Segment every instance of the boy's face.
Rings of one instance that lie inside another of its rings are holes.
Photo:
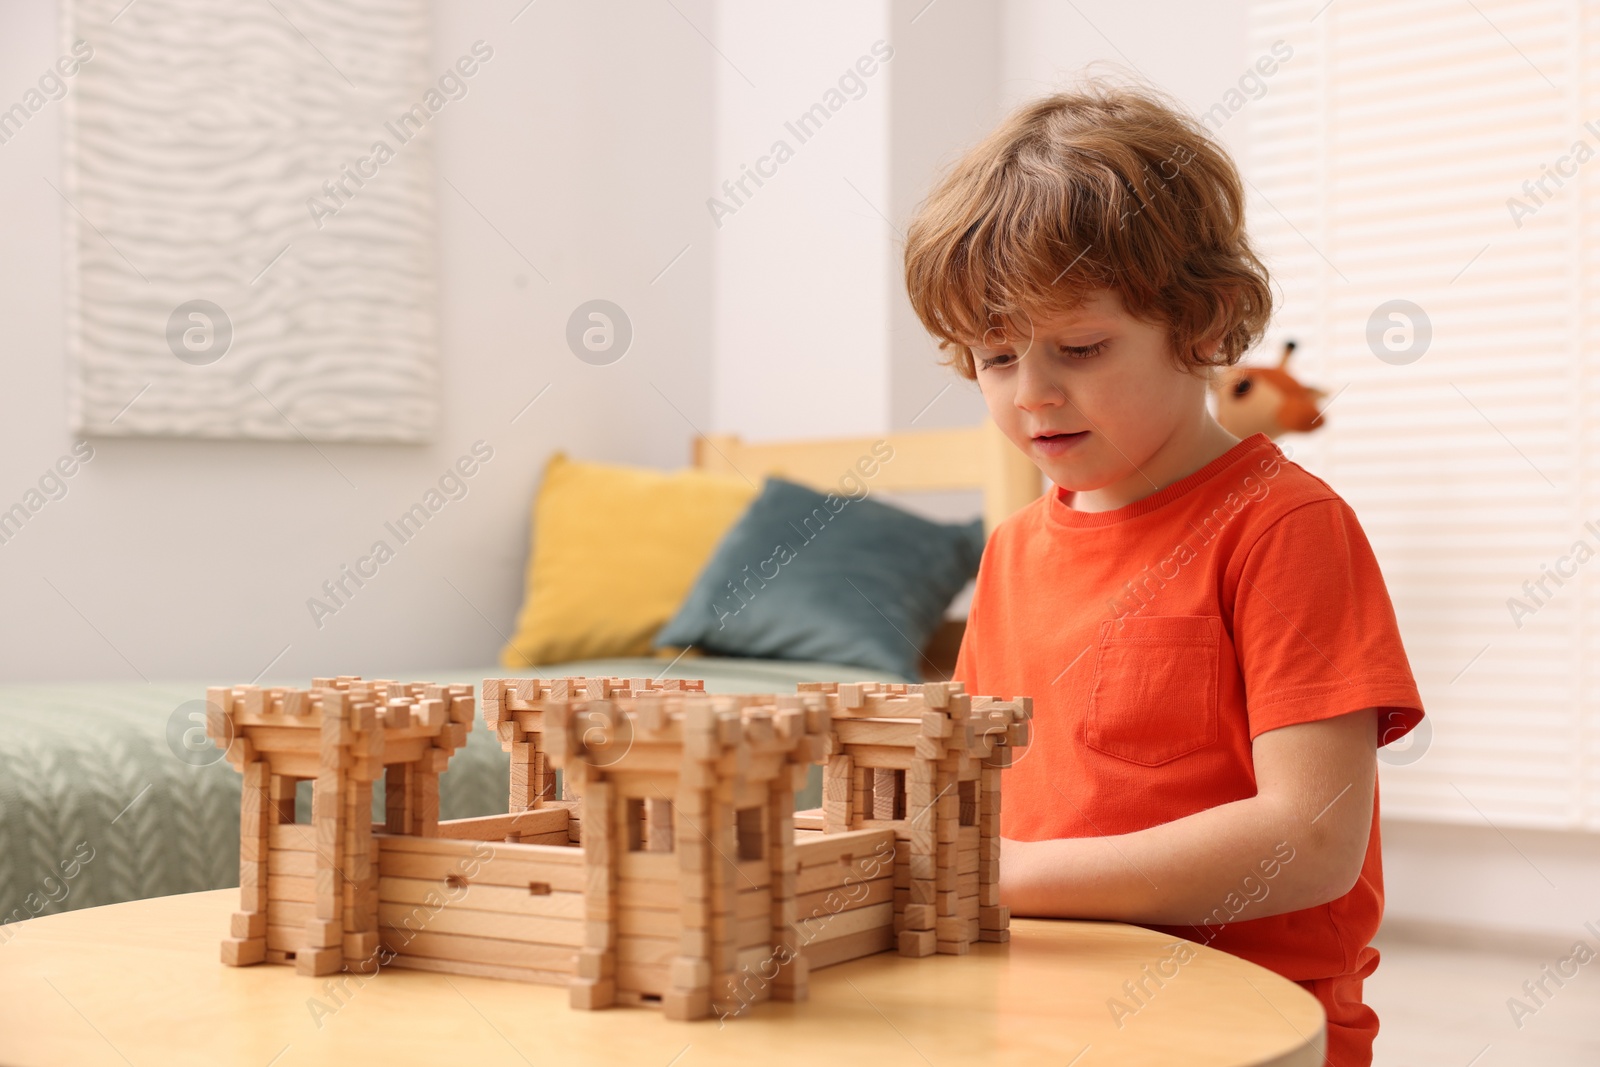
[[[1206,383],[1175,364],[1165,326],[1141,322],[1128,315],[1115,291],[1099,290],[1076,311],[1033,323],[1033,334],[1001,346],[998,331],[973,349],[976,379],[995,424],[1057,485],[1078,494],[1094,510],[1120,506],[1146,496],[1165,484],[1165,477],[1184,466],[1185,455],[1207,432]]]

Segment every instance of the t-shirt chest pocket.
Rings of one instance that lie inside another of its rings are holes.
[[[1085,743],[1094,750],[1148,767],[1165,763],[1215,743],[1218,737],[1218,680],[1221,620],[1214,616],[1137,616],[1101,623],[1085,723]]]

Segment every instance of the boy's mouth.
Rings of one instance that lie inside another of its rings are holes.
[[[1062,433],[1048,432],[1034,435],[1032,439],[1034,445],[1037,450],[1047,455],[1059,455],[1072,448],[1088,436],[1089,431],[1081,431],[1073,433]]]

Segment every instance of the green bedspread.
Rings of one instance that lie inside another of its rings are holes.
[[[54,912],[155,896],[235,886],[238,882],[240,775],[213,750],[184,748],[183,731],[198,728],[188,714],[202,710],[206,682],[186,683],[88,683],[0,685],[0,924]],[[709,692],[792,692],[799,681],[905,681],[890,675],[832,664],[706,657],[681,661],[662,677],[703,678]],[[451,820],[506,811],[509,759],[481,722],[481,716],[441,780],[441,817]],[[663,671],[659,659],[613,659],[542,667],[544,677],[583,675],[654,677]],[[493,667],[482,670],[423,672],[399,680],[478,684],[484,678],[518,673]],[[820,804],[820,768],[813,768],[812,782],[797,800],[803,808]]]

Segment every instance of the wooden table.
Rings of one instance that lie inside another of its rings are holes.
[[[1320,1065],[1324,1043],[1324,1012],[1310,993],[1273,973],[1219,951],[1194,945],[1187,962],[1162,964],[1169,977],[1131,1014],[1113,1015],[1110,999],[1135,1007],[1122,985],[1173,956],[1170,940],[1153,931],[1116,923],[1013,920],[1010,944],[980,944],[970,956],[909,959],[883,953],[813,973],[809,1001],[796,1004],[763,1003],[726,1022],[674,1023],[645,1008],[573,1012],[562,988],[390,969],[368,980],[302,978],[288,966],[223,967],[217,956],[238,891],[222,890],[74,911],[0,928],[0,1063],[22,1067],[38,1064],[240,1064],[248,1067],[375,1064],[570,1065],[624,1063],[658,1067],[694,1067],[710,1064],[891,1067],[975,1062],[1160,1065]]]

